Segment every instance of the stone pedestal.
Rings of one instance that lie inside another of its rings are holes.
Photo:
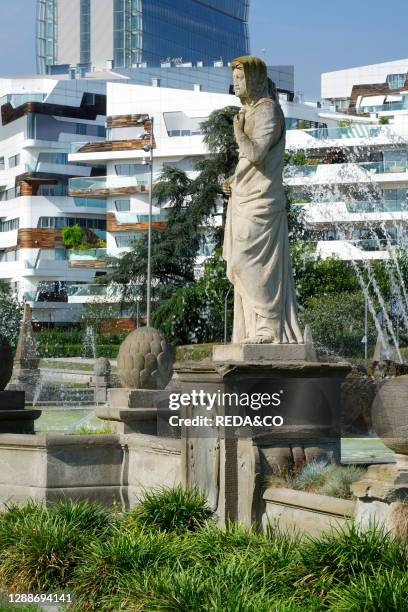
[[[112,422],[117,433],[136,433],[152,435],[158,435],[158,409],[160,405],[168,406],[167,399],[168,395],[165,391],[134,389],[108,389],[108,404],[97,408],[96,413],[97,417]]]
[[[182,451],[185,485],[196,484],[206,492],[209,503],[217,513],[221,524],[231,519],[248,525],[259,520],[261,512],[261,491],[263,478],[275,470],[283,469],[323,456],[336,461],[340,460],[340,429],[341,417],[340,386],[350,369],[349,364],[326,364],[303,361],[269,361],[262,359],[244,362],[237,360],[229,362],[209,362],[176,364],[175,370],[181,392],[193,396],[195,391],[213,395],[216,399],[213,410],[208,411],[206,406],[197,406],[192,402],[184,408],[183,418],[205,417],[212,418],[212,424],[203,427],[202,421],[193,426],[184,426],[182,430]],[[270,417],[267,426],[230,426],[216,425],[217,417]],[[275,404],[253,409],[242,399],[247,396],[255,401],[256,408],[262,397],[274,397]],[[283,417],[283,426],[271,426],[270,420],[274,417]],[[256,345],[260,352],[271,351],[271,345]],[[241,357],[248,349],[243,345],[239,348]],[[217,349],[222,347],[216,347],[215,356],[221,355]],[[255,353],[254,347],[247,345]]]
[[[25,395],[23,391],[0,391],[0,434],[12,433],[21,434],[34,434],[34,421],[40,417],[42,411],[31,409],[25,409]]]
[[[93,374],[90,379],[90,386],[94,391],[94,400],[96,404],[103,404],[107,402],[108,396],[108,389],[110,385],[110,376],[102,375],[104,376],[100,376]]]
[[[306,344],[234,344],[218,345],[213,348],[213,362],[225,362],[244,363],[250,361],[278,361],[282,362],[303,361],[316,361],[315,352],[312,345]]]

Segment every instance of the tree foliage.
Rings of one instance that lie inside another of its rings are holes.
[[[224,336],[225,302],[227,297],[227,328],[228,338],[230,337],[232,328],[233,292],[230,284],[226,277],[225,263],[218,254],[206,261],[203,277],[196,282],[191,283],[175,292],[173,296],[162,304],[153,314],[153,323],[155,327],[160,328],[170,342],[176,346],[187,344],[204,343],[218,341],[222,341]]]

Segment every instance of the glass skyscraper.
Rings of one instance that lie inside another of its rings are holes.
[[[249,53],[248,20],[249,0],[37,0],[37,67],[39,73],[46,73],[48,65],[89,64],[98,69],[105,68],[107,62],[113,61],[113,68],[128,68],[145,63],[156,67],[167,60],[177,63],[204,61],[207,65],[219,60],[229,61],[237,56]]]

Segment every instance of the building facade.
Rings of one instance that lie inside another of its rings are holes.
[[[306,159],[306,165],[288,165],[285,171],[285,180],[291,191],[291,199],[303,209],[307,228],[316,245],[316,252],[323,257],[338,257],[343,260],[358,261],[393,258],[396,249],[408,246],[408,124],[402,116],[399,122],[397,117],[392,125],[380,125],[376,123],[355,123],[333,128],[313,130],[294,130],[288,133],[288,146],[291,151],[304,152]]]
[[[37,69],[40,74],[45,74],[49,65],[90,65],[103,70],[109,61],[115,68],[128,68],[146,63],[158,66],[163,61],[212,63],[217,60],[229,60],[249,52],[248,20],[249,0],[150,0],[146,3],[142,0],[37,0]]]
[[[95,81],[60,81],[48,78],[30,78],[25,79],[0,79],[0,279],[11,284],[19,299],[27,301],[32,305],[34,320],[50,324],[68,322],[75,319],[78,313],[68,305],[67,290],[70,284],[91,281],[106,265],[95,258],[84,258],[84,252],[67,249],[63,239],[63,228],[76,225],[82,228],[85,242],[94,248],[104,245],[106,237],[106,200],[75,198],[68,196],[68,181],[71,176],[88,177],[93,174],[104,173],[103,167],[68,162],[71,141],[105,140],[106,84]]]
[[[393,118],[395,111],[400,115],[402,110],[408,115],[408,59],[394,61],[335,71],[322,74],[321,80],[322,98],[329,101],[336,106],[337,110],[347,112],[351,114],[383,116]]]
[[[219,93],[144,86],[131,83],[116,82],[107,84],[107,141],[79,145],[69,158],[72,163],[106,164],[106,177],[72,178],[69,183],[70,195],[89,199],[106,197],[107,220],[107,252],[109,256],[120,257],[147,230],[150,174],[149,155],[143,148],[150,142],[151,118],[153,118],[154,154],[153,183],[165,166],[176,167],[185,171],[190,178],[195,178],[195,163],[208,154],[199,125],[215,110],[232,105],[239,106],[240,102],[235,96]],[[289,134],[292,127],[303,123],[309,126],[333,126],[337,123],[329,117],[322,118],[319,107],[299,104],[283,99],[281,103],[284,112]],[[201,245],[197,260],[197,274],[206,258],[212,254],[214,248],[211,227],[203,227]],[[78,285],[71,293],[69,300],[74,303],[92,301],[100,295],[101,288]],[[153,202],[153,226],[160,230],[166,223],[166,205],[160,208]],[[222,207],[211,223],[221,223]],[[94,289],[99,295],[93,294]]]

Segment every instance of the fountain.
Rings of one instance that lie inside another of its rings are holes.
[[[14,362],[13,375],[11,381],[8,386],[8,390],[24,391],[25,395],[25,401],[32,404],[38,393],[38,389],[42,388],[41,377],[41,373],[39,367],[39,359],[36,352],[36,345],[33,332],[30,304],[25,303],[24,308],[23,319],[21,324],[17,347]]]

